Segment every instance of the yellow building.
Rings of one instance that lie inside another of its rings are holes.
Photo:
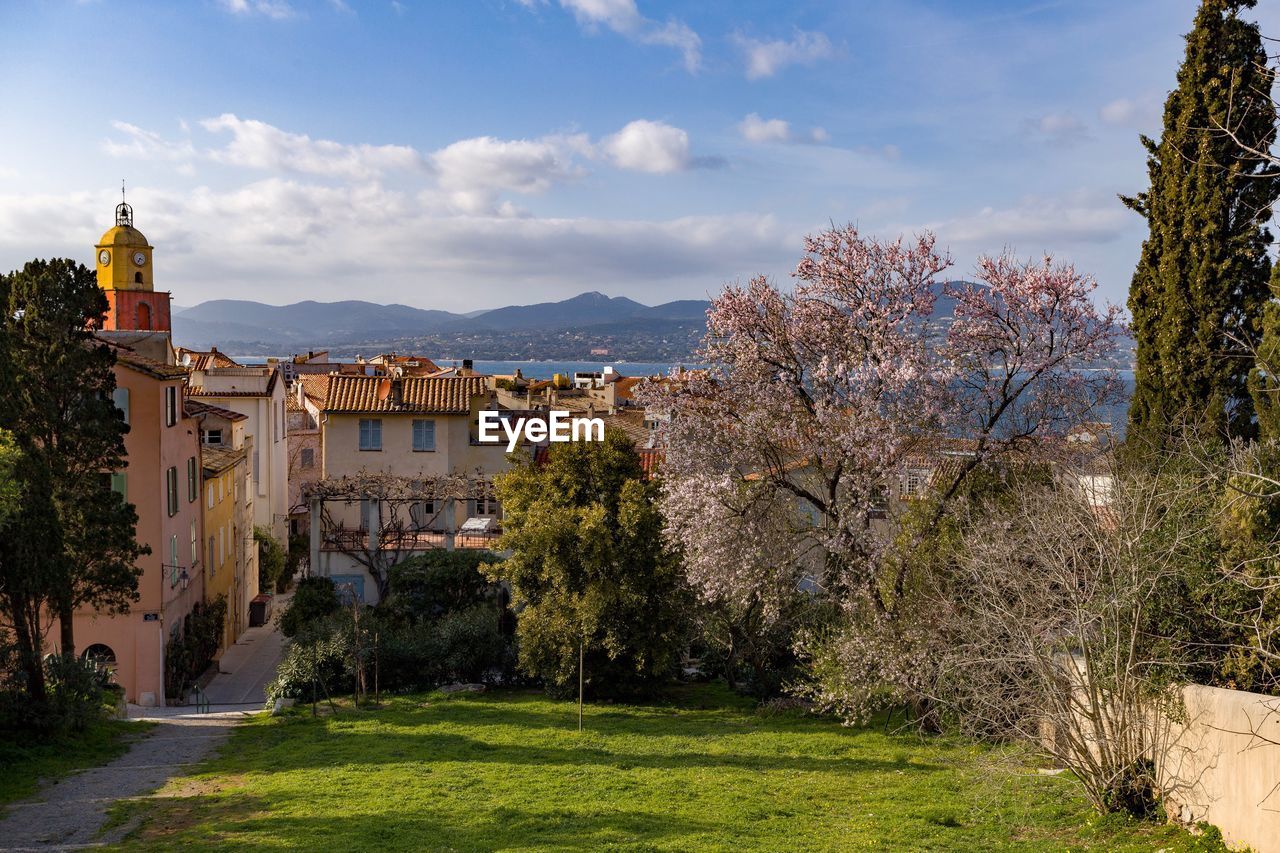
[[[248,626],[249,601],[258,593],[258,568],[257,549],[253,539],[253,492],[248,461],[254,438],[244,435],[244,415],[200,402],[188,401],[187,413],[199,421],[202,447],[203,491],[200,497],[203,516],[206,603],[225,595],[227,607],[221,650],[235,642]]]

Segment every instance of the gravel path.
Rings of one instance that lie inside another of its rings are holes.
[[[119,799],[137,796],[153,791],[206,757],[246,715],[242,710],[194,716],[175,716],[155,720],[159,724],[135,743],[126,754],[107,765],[76,772],[44,788],[34,799],[10,805],[0,825],[0,850],[72,849],[111,843],[120,839],[131,827],[120,826],[99,835],[108,808]]]
[[[195,714],[191,707],[157,708],[129,707],[129,718],[153,720],[158,725],[137,740],[125,755],[104,766],[79,771],[45,786],[33,799],[9,805],[0,823],[0,851],[70,849],[107,845],[120,840],[133,828],[126,824],[101,832],[108,808],[118,800],[145,795],[188,772],[226,739],[232,728],[248,716],[261,711],[265,702],[264,685],[272,678],[283,651],[284,640],[273,625],[249,629],[221,657],[218,673],[205,690],[212,704],[209,714]],[[289,595],[277,596],[277,611],[287,603]]]

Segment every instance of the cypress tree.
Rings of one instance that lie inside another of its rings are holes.
[[[1250,375],[1249,385],[1257,415],[1259,437],[1265,440],[1280,440],[1280,300],[1280,264],[1272,270],[1271,290],[1274,298],[1266,303],[1263,313],[1261,339],[1257,352],[1256,365]]]
[[[1248,387],[1252,345],[1257,342],[1262,308],[1267,298],[1270,263],[1266,252],[1271,236],[1265,226],[1272,203],[1280,196],[1280,186],[1264,153],[1276,137],[1276,109],[1269,96],[1273,80],[1257,25],[1239,19],[1240,10],[1254,6],[1255,0],[1204,0],[1187,37],[1185,58],[1164,107],[1164,127],[1160,141],[1140,137],[1148,152],[1149,191],[1122,200],[1148,220],[1149,230],[1130,288],[1129,304],[1137,346],[1136,385],[1129,413],[1129,445],[1156,450],[1183,427],[1211,430],[1220,436],[1251,436],[1256,432],[1255,413]]]

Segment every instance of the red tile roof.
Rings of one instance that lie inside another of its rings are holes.
[[[176,352],[180,363],[184,356],[190,356],[189,370],[204,370],[217,367],[237,367],[242,366],[226,355],[218,351],[214,348],[209,351],[199,351],[179,347]]]
[[[417,413],[466,414],[470,412],[473,397],[486,393],[486,381],[481,377],[406,377],[400,381],[399,400],[394,388],[395,382],[387,377],[374,377],[330,375],[329,380],[329,394],[322,408],[327,412],[352,413]]]
[[[164,380],[180,379],[186,377],[186,372],[183,368],[150,359],[130,351],[116,349],[117,363],[139,372]]]
[[[641,449],[637,451],[639,456],[642,469],[645,473],[646,479],[653,479],[658,476],[660,467],[663,459],[663,451],[659,449]]]
[[[305,395],[319,408],[323,408],[328,400],[331,375],[325,374],[301,374],[294,380],[301,383]]]

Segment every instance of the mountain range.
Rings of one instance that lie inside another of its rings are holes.
[[[305,301],[279,307],[246,300],[213,300],[188,308],[173,307],[174,340],[180,345],[199,350],[214,346],[233,355],[281,355],[313,349],[328,349],[336,358],[396,351],[439,357],[496,360],[609,360],[675,362],[693,357],[705,333],[708,300],[680,300],[649,307],[626,297],[610,297],[598,292],[587,292],[565,300],[461,313],[358,301],[327,302]],[[933,319],[945,328],[953,314],[956,301],[938,284]],[[1115,362],[1126,367],[1131,357],[1132,340],[1122,334]]]
[[[709,301],[681,300],[650,307],[624,297],[610,297],[598,292],[588,292],[565,300],[463,313],[415,308],[401,304],[382,305],[361,301],[323,302],[305,301],[279,307],[248,300],[213,300],[188,308],[175,308],[173,319],[174,339],[182,345],[201,350],[215,345],[226,351],[281,353],[281,349],[320,348],[363,350],[382,344],[444,346],[447,352],[456,352],[458,340],[469,340],[489,351],[482,341],[514,332],[524,336],[588,330],[587,338],[614,339],[636,328],[651,336],[684,338],[690,330],[702,334]]]

